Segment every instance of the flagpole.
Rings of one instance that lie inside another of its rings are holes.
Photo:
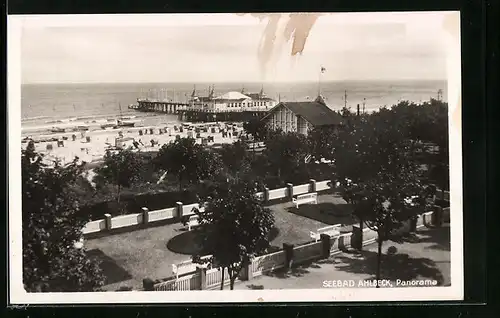
[[[322,68],[320,68],[320,71],[318,77],[318,97],[321,96],[321,80]]]

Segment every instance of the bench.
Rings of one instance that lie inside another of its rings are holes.
[[[317,232],[310,231],[310,237],[316,240],[317,242],[320,238],[321,234],[326,234],[330,236],[330,237],[334,237],[340,235],[340,232],[341,224],[337,224],[330,226],[321,228],[316,231]]]
[[[193,228],[199,225],[199,219],[198,215],[193,215],[189,217],[188,224],[188,231],[191,231],[191,228]]]
[[[177,264],[172,264],[172,272],[176,277],[178,280],[178,276],[190,273],[195,272],[197,267],[201,266],[205,266],[204,265],[193,263],[192,260],[187,260]],[[211,255],[209,255],[201,257],[202,260],[211,257]]]
[[[297,196],[297,197],[292,199],[292,200],[293,203],[298,210],[300,204],[311,203],[317,204],[317,193],[315,192],[313,193],[309,193]]]

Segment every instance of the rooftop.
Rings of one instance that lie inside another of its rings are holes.
[[[336,125],[342,123],[342,117],[337,113],[332,110],[325,104],[321,102],[317,100],[313,101],[293,102],[282,102],[269,111],[271,113],[280,106],[284,106],[297,115],[301,116],[314,126]]]

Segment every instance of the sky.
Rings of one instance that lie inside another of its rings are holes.
[[[442,27],[444,13],[430,12],[424,13],[338,13],[319,15],[310,29],[301,53],[292,56],[293,37],[288,41],[285,36],[287,22],[291,19],[288,14],[264,16],[226,14],[182,15],[52,16],[23,17],[20,45],[21,67],[21,79],[23,83],[180,82],[266,82],[307,81],[330,80],[343,80],[446,79],[446,34]],[[270,20],[277,21],[276,31],[270,30],[267,26]],[[327,70],[320,75],[321,66]],[[300,35],[300,26],[294,33]]]

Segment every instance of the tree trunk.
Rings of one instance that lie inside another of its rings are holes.
[[[380,277],[381,262],[382,250],[382,241],[380,235],[379,233],[377,238],[378,244],[377,262],[376,279],[376,288],[378,288],[380,287],[378,281],[379,283]]]
[[[236,274],[235,276],[230,278],[230,290],[234,290],[234,285],[236,277]]]
[[[120,201],[121,187],[122,186],[118,184],[117,189],[117,202],[119,205]]]
[[[221,283],[220,290],[223,290],[224,286],[224,276],[225,268],[223,267],[221,267],[221,272],[222,270],[221,277]]]

